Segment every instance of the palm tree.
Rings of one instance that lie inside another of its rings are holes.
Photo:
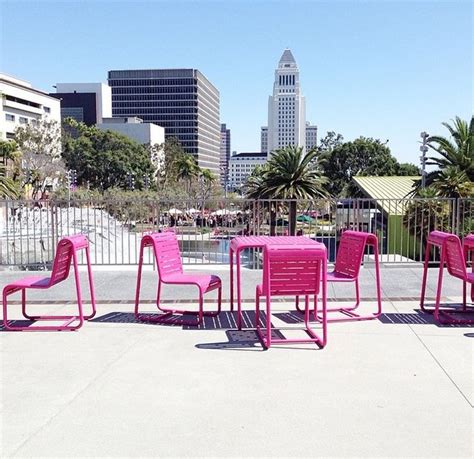
[[[464,197],[472,195],[472,184],[474,181],[474,115],[469,123],[456,116],[452,124],[442,123],[448,130],[450,134],[451,139],[441,136],[429,136],[427,145],[439,155],[428,158],[427,164],[438,166],[438,169],[428,174],[426,180],[426,186],[433,185],[437,191],[437,196],[448,197]],[[420,189],[420,183],[417,183],[417,188]]]
[[[6,171],[6,166],[0,164],[0,197],[14,198],[18,197],[18,192],[17,187],[15,183],[11,178],[7,176]]]
[[[284,199],[291,200],[289,204],[289,231],[291,235],[295,235],[296,227],[297,199],[310,199],[327,196],[324,187],[326,179],[322,176],[318,166],[318,151],[314,149],[304,152],[303,148],[295,146],[288,146],[273,153],[259,177],[254,176],[250,182],[250,192],[247,197],[257,199]]]
[[[177,179],[185,182],[185,187],[187,192],[189,193],[191,185],[192,180],[198,176],[200,170],[198,166],[194,157],[188,154],[184,154],[176,160]]]

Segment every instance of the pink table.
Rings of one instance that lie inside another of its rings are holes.
[[[238,313],[237,324],[239,329],[241,329],[241,273],[240,254],[242,250],[250,248],[262,248],[267,244],[296,245],[325,245],[305,236],[244,236],[242,237],[236,237],[231,240],[230,247],[230,308],[232,312],[234,309],[234,271],[233,267],[234,261],[234,253],[236,260],[236,276],[237,298],[237,309]]]

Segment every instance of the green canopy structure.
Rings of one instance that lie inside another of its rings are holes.
[[[310,223],[314,222],[314,219],[311,217],[307,215],[300,215],[297,217],[297,221],[300,222],[306,223]]]

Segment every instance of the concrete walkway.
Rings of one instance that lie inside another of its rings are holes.
[[[433,323],[431,316],[419,312],[418,300],[421,274],[420,268],[383,268],[384,315],[378,320],[355,323],[329,324],[328,345],[322,351],[311,345],[276,346],[264,352],[252,329],[237,331],[227,303],[218,319],[208,319],[202,328],[136,323],[131,313],[136,271],[132,270],[112,271],[95,270],[95,284],[98,300],[98,315],[76,333],[0,333],[1,359],[1,457],[189,457],[193,456],[240,457],[473,457],[473,365],[474,327],[441,327]],[[32,306],[51,311],[71,309],[64,302],[73,298],[72,282],[55,289],[31,294]],[[272,320],[286,337],[303,332],[285,329],[301,327],[301,318],[289,303],[276,303]],[[254,286],[261,278],[260,271],[244,271],[244,293],[247,325],[252,326]],[[374,307],[373,268],[362,269],[362,293],[367,311]],[[142,309],[153,312],[152,300],[155,294],[156,272],[145,272]],[[170,289],[164,291],[166,301],[185,303],[195,295],[195,289]],[[446,300],[459,301],[460,284],[446,276]],[[346,301],[353,290],[331,289],[331,300]],[[26,273],[0,272],[0,287]],[[228,300],[228,271],[217,271],[223,280],[225,296]],[[431,272],[428,294],[432,302],[436,278]],[[11,305],[12,318],[19,318],[19,306]]]

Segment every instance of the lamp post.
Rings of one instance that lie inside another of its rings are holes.
[[[70,205],[71,194],[71,191],[75,186],[77,182],[77,171],[74,169],[72,169],[67,172],[68,190],[68,201]]]
[[[126,177],[128,188],[133,191],[135,187],[135,178],[133,173],[128,172]]]
[[[426,185],[426,152],[428,151],[427,140],[429,138],[429,134],[424,131],[420,133],[420,137],[422,138],[422,144],[420,147],[420,152],[421,150],[422,154],[420,157],[422,172],[422,181],[421,186],[423,190],[425,189]]]

